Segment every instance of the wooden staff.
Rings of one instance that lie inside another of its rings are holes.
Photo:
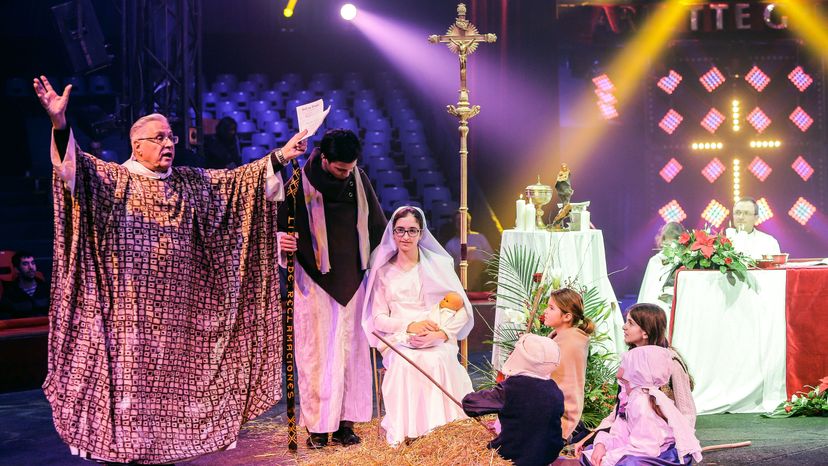
[[[702,448],[702,452],[707,452],[728,449],[750,446],[753,443],[750,441],[743,441],[743,442],[724,444],[713,445],[707,446]]]
[[[410,359],[375,331],[371,333],[388,347],[414,367],[447,396],[453,402],[462,409],[463,407],[461,402],[460,402],[452,395],[440,384],[436,381],[426,372]],[[491,434],[495,434],[492,431],[483,421],[476,417],[471,418],[475,420]]]
[[[287,264],[287,274],[286,281],[287,295],[284,324],[284,348],[286,376],[286,414],[288,422],[288,448],[292,451],[298,451],[298,437],[295,410],[295,368],[294,345],[294,313],[295,291],[295,252],[286,252]],[[295,218],[299,183],[301,176],[301,171],[298,163],[294,158],[291,162],[293,173],[287,189],[288,201],[287,234],[293,236],[296,231]]]

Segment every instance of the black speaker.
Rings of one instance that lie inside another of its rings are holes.
[[[52,7],[52,11],[56,21],[59,32],[66,48],[70,61],[75,73],[87,73],[111,65],[112,57],[107,53],[103,34],[90,0],[75,0]]]

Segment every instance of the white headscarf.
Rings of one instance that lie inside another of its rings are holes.
[[[371,345],[375,347],[380,343],[372,333],[375,329],[373,325],[373,298],[379,270],[386,264],[395,257],[398,251],[393,235],[394,223],[393,219],[399,211],[410,208],[419,212],[423,220],[422,231],[418,245],[419,249],[420,280],[422,287],[422,295],[426,306],[425,310],[430,309],[441,301],[446,293],[455,292],[462,296],[464,303],[464,308],[468,316],[468,321],[456,336],[458,340],[466,338],[474,325],[474,315],[472,306],[455,272],[453,259],[439,243],[427,228],[425,216],[422,210],[416,207],[407,206],[397,208],[386,226],[380,245],[376,247],[371,256],[369,273],[367,277],[365,305],[362,314],[362,326]]]
[[[515,344],[514,349],[501,368],[501,372],[506,376],[523,375],[544,380],[549,380],[552,374],[559,365],[561,357],[558,344],[550,338],[525,332]]]
[[[672,430],[680,460],[690,453],[697,463],[702,460],[700,444],[694,433],[694,429],[689,423],[687,419],[677,408],[672,400],[659,389],[668,382],[671,374],[672,354],[668,349],[653,345],[645,345],[633,349],[623,355],[620,367],[623,369],[622,378],[628,383],[630,390],[640,389],[653,398]]]

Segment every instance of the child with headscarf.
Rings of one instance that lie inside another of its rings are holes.
[[[609,432],[599,432],[596,437],[593,446],[583,451],[580,461],[583,466],[595,466],[634,465],[671,466],[701,461],[701,447],[688,420],[676,407],[674,403],[660,389],[671,377],[672,354],[668,349],[653,345],[635,347],[623,356],[618,377],[623,392],[619,399],[627,398],[619,408],[619,413]]]
[[[523,334],[500,371],[508,378],[491,389],[470,393],[462,399],[463,408],[467,415],[474,416],[497,413],[501,426],[500,434],[488,444],[489,448],[497,449],[501,457],[512,461],[519,466],[548,465],[556,459],[564,444],[561,432],[561,419],[564,408],[564,396],[550,375],[560,363],[560,351],[557,344],[549,338],[531,334]]]

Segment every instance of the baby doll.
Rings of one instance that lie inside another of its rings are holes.
[[[464,302],[462,297],[457,292],[448,292],[440,302],[429,312],[428,319],[433,321],[442,329],[449,320],[468,318],[464,312],[458,313],[460,311],[464,308]]]

